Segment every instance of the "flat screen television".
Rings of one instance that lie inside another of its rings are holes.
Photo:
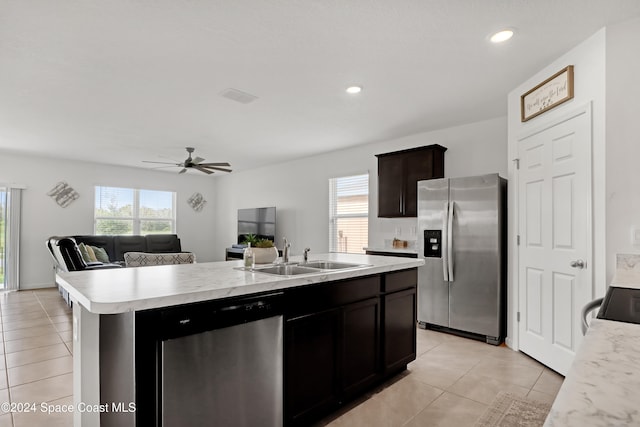
[[[247,234],[254,234],[259,238],[272,240],[275,244],[276,211],[276,207],[263,207],[261,208],[250,208],[238,209],[238,244],[243,243]]]

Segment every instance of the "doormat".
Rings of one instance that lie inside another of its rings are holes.
[[[542,427],[551,407],[550,404],[541,402],[512,394],[511,393],[501,392],[477,422],[474,427]]]

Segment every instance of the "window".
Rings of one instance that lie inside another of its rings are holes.
[[[16,187],[0,187],[0,288],[11,290],[15,290],[19,289],[20,278],[19,276],[20,232],[22,188]]]
[[[175,192],[109,187],[103,187],[95,186],[94,234],[111,235],[138,235],[169,233],[175,233]]]
[[[329,251],[334,252],[364,253],[364,249],[368,244],[368,186],[369,178],[368,174],[329,179],[330,191],[330,234]]]
[[[5,188],[0,187],[0,289],[4,289],[5,285],[5,238],[6,234],[5,230],[6,226],[7,200],[7,192]]]

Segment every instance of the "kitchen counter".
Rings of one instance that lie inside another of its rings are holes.
[[[370,283],[358,278],[413,269],[423,264],[423,260],[408,258],[333,253],[315,255],[311,259],[363,264],[367,266],[340,270],[324,270],[311,274],[283,276],[241,270],[242,261],[235,261],[84,271],[56,274],[56,283],[68,292],[73,303],[73,382],[75,407],[100,407],[104,393],[102,386],[106,384],[106,390],[116,390],[125,406],[142,396],[153,395],[148,393],[132,394],[141,384],[156,383],[146,380],[138,381],[136,371],[155,361],[134,363],[143,352],[137,347],[149,334],[161,327],[155,323],[144,330],[138,330],[134,319],[152,309],[174,306],[186,307],[191,303],[217,300],[288,289],[293,292],[310,285],[356,278],[355,283]],[[102,416],[119,417],[117,425],[135,425],[135,413],[109,414],[87,411],[74,411],[74,427],[100,425]],[[116,332],[104,329],[117,324]],[[301,257],[292,257],[291,261],[301,261]],[[415,326],[415,320],[409,324]]]
[[[99,314],[114,314],[251,294],[330,281],[345,279],[417,267],[423,264],[423,260],[407,258],[333,253],[329,254],[316,254],[312,260],[328,260],[369,265],[362,268],[329,271],[325,270],[316,274],[308,275],[280,276],[262,273],[253,273],[234,269],[243,266],[242,261],[231,261],[175,265],[82,271],[57,274],[57,283],[71,294],[72,299],[86,308],[89,312]],[[302,261],[301,257],[292,257],[290,261]]]
[[[586,427],[635,426],[640,425],[640,325],[601,319],[592,319],[588,330],[574,361],[553,405],[544,427]],[[640,288],[640,255],[618,255],[616,274],[610,286],[633,288]]]

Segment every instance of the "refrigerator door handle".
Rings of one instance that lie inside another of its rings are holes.
[[[447,257],[448,275],[448,279],[451,283],[454,281],[454,277],[453,270],[454,266],[453,251],[453,221],[455,209],[455,202],[449,202],[449,208],[447,234]]]
[[[448,232],[449,203],[445,201],[443,209],[443,223],[442,227],[443,233],[441,244],[443,268],[443,277],[445,282],[449,282],[448,269],[448,261],[447,246],[448,238],[447,240]]]

